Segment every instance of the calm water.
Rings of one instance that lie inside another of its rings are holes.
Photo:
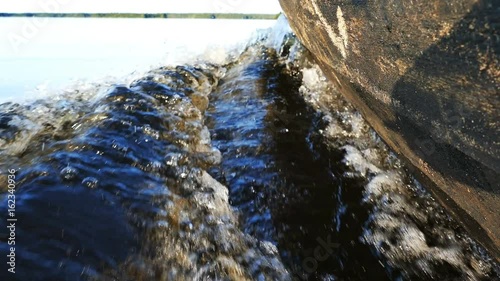
[[[436,202],[414,178],[355,110],[326,79],[307,53],[288,31],[287,23],[282,18],[274,28],[251,38],[251,31],[272,23],[260,22],[229,39],[215,31],[218,23],[206,21],[179,24],[178,28],[193,28],[193,33],[185,36],[191,43],[179,41],[164,48],[148,45],[171,37],[157,27],[147,35],[135,32],[153,23],[131,21],[128,30],[114,21],[93,27],[119,31],[125,38],[108,33],[100,42],[84,40],[73,34],[72,46],[79,42],[91,50],[84,59],[104,67],[106,75],[114,73],[114,60],[126,65],[114,74],[122,78],[106,78],[83,67],[76,71],[77,79],[99,77],[100,83],[83,83],[60,90],[45,89],[42,98],[0,103],[0,156],[2,191],[0,200],[0,253],[8,253],[6,180],[8,169],[16,169],[16,275],[8,274],[5,261],[0,268],[0,280],[397,280],[498,280],[499,267]],[[25,56],[22,63],[45,66],[53,70],[61,87],[69,80],[71,71],[60,70],[55,49],[47,48],[39,62],[29,57],[39,51],[24,52],[11,62],[19,68],[19,58]],[[20,85],[36,85],[48,78],[32,76],[15,77],[13,70],[2,88],[26,93]],[[186,58],[176,47],[185,43],[194,49]],[[175,59],[155,61],[171,51]],[[74,50],[60,50],[61,60]],[[74,63],[83,58],[74,54],[68,59]],[[130,53],[136,54],[140,63],[136,63]],[[175,60],[183,63],[175,67]]]
[[[219,63],[225,62],[229,57],[239,53],[256,30],[269,28],[274,25],[274,21],[216,20],[152,19],[104,19],[52,18],[48,19],[16,18],[0,18],[0,101],[35,95],[44,95],[46,90],[59,90],[77,82],[116,81],[127,81],[132,73],[139,75],[155,67],[191,62],[202,59]]]

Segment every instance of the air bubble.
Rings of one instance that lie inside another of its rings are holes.
[[[78,172],[75,168],[68,166],[67,167],[62,170],[61,169],[60,175],[63,180],[67,181],[71,181],[77,178]]]
[[[94,189],[98,186],[98,180],[96,178],[92,177],[86,177],[82,182],[83,185],[89,188]]]

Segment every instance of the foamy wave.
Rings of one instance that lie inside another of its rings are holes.
[[[499,270],[492,259],[456,225],[446,212],[421,186],[406,170],[404,166],[368,125],[358,112],[354,109],[326,79],[319,67],[309,61],[301,71],[303,80],[300,92],[307,103],[323,116],[322,120],[326,124],[320,132],[328,146],[335,150],[343,150],[344,156],[342,161],[346,170],[343,176],[360,180],[364,183],[363,201],[372,207],[371,215],[366,224],[362,240],[373,247],[391,268],[402,271],[404,276],[411,279],[438,279],[456,275],[459,280],[483,280],[492,276],[497,276]]]

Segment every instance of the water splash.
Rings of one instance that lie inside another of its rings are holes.
[[[135,77],[119,85],[110,81],[99,85],[71,87],[66,93],[38,99],[0,104],[0,162],[3,167],[17,167],[19,215],[23,222],[18,228],[19,256],[25,270],[15,277],[22,281],[35,278],[73,280],[208,280],[367,280],[427,280],[431,279],[490,280],[498,277],[498,266],[446,213],[407,171],[403,164],[325,77],[290,32],[285,20],[281,18],[276,28],[259,33],[230,56],[223,55],[223,65],[204,60],[196,64],[161,67]],[[0,222],[0,250],[7,250],[5,230],[5,222]],[[4,192],[0,212],[6,213]],[[6,174],[0,174],[0,181],[6,181]]]

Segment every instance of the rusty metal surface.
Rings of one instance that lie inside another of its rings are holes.
[[[465,0],[439,1],[354,0],[346,1],[297,0],[280,0],[281,4],[294,31],[306,47],[311,51],[322,68],[394,151],[403,156],[428,188],[438,199],[496,259],[500,261],[500,188],[499,184],[500,158],[499,130],[500,120],[500,2],[492,0],[479,1]]]

